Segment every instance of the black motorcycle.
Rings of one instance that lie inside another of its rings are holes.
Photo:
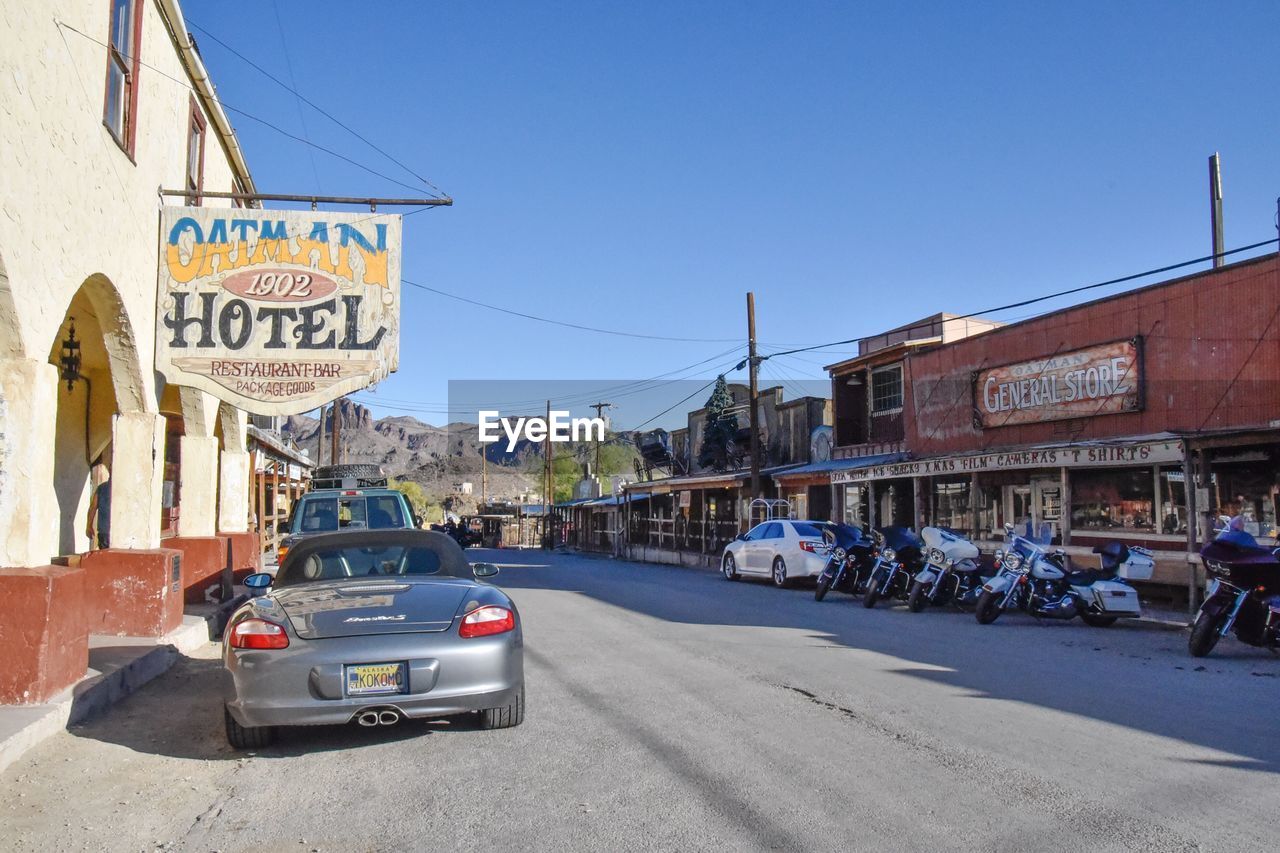
[[[815,595],[816,601],[822,601],[828,591],[835,589],[853,595],[860,593],[874,570],[877,551],[875,542],[856,527],[845,524],[824,525],[823,534],[828,550],[828,560],[818,579]]]
[[[1191,656],[1200,657],[1208,655],[1222,637],[1231,631],[1243,643],[1275,651],[1280,650],[1280,548],[1270,549],[1258,546],[1251,536],[1237,532],[1232,536],[1225,531],[1200,551],[1207,575],[1212,580],[1193,626],[1188,646]]]
[[[867,585],[862,602],[864,607],[873,609],[882,598],[906,599],[915,576],[924,564],[924,542],[911,528],[896,526],[883,527],[875,533],[879,547],[879,554],[876,567]]]

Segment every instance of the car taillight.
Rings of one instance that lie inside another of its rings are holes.
[[[801,540],[799,543],[799,547],[803,550],[810,553],[825,553],[826,551],[825,543],[821,542],[806,540]]]
[[[232,628],[229,641],[232,648],[243,649],[283,649],[289,647],[289,640],[285,628],[275,623],[257,618],[249,618],[236,623]]]
[[[277,552],[277,564],[282,563],[289,551],[289,546],[285,545],[279,545]]]
[[[459,629],[459,636],[463,638],[470,638],[494,635],[514,630],[515,624],[514,614],[511,610],[498,606],[482,606],[472,611],[465,616]]]

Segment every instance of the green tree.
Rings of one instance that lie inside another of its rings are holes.
[[[714,389],[705,404],[706,412],[706,422],[697,460],[698,464],[703,467],[709,467],[719,472],[728,469],[732,446],[739,428],[736,414],[732,412],[733,399],[723,375],[717,378]]]
[[[405,496],[416,515],[425,521],[429,518],[429,502],[422,486],[415,481],[402,479],[393,481],[389,484],[391,488],[400,492]]]

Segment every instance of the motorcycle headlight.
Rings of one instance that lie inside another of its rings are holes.
[[[1015,571],[1021,566],[1023,559],[1021,554],[1016,551],[1010,551],[1005,555],[1002,566],[1008,570]]]
[[[896,562],[896,552],[891,548],[885,547],[882,552],[884,559],[890,562]]]
[[[929,550],[928,557],[929,562],[939,565],[945,565],[945,553],[939,548],[934,547]]]
[[[836,547],[834,550],[834,555],[837,560],[843,560],[847,557],[847,552],[842,547]]]

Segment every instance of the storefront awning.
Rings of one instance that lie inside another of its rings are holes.
[[[634,484],[646,488],[653,494],[664,494],[676,491],[691,489],[708,489],[735,488],[743,485],[751,479],[751,473],[748,469],[719,474],[692,475]],[[792,471],[801,466],[794,464],[761,469],[760,473],[762,477],[779,477],[782,473]]]
[[[1117,467],[1181,463],[1183,459],[1183,445],[1180,438],[1169,433],[1152,436],[1140,436],[1124,439],[1086,441],[1063,444],[1018,447],[982,453],[963,454],[866,465],[832,472],[831,479],[832,484],[860,482],[903,477],[964,475],[996,471],[1041,468],[1084,468]]]
[[[812,481],[817,479],[823,482],[842,482],[834,478],[839,472],[851,471],[872,466],[886,465],[904,460],[908,455],[904,453],[892,453],[840,459],[834,459],[823,462],[805,465],[787,470],[776,475],[777,479],[784,484],[795,484],[801,481]]]

